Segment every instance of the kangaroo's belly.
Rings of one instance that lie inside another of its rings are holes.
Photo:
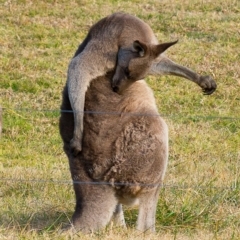
[[[128,199],[142,191],[142,186],[148,184],[147,188],[151,188],[151,184],[159,183],[161,181],[167,153],[167,146],[166,125],[159,116],[148,115],[141,114],[141,106],[137,106],[135,110],[130,108],[131,111],[123,111],[122,107],[126,96],[117,94],[113,92],[110,86],[110,80],[103,77],[93,81],[86,95],[85,108],[86,113],[84,117],[84,133],[82,159],[86,164],[86,169],[91,177],[97,181],[106,181],[111,183],[118,190],[120,199],[122,191],[130,193]],[[138,99],[131,99],[136,102]]]

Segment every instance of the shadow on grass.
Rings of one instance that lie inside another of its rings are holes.
[[[70,224],[70,220],[73,213],[73,211],[69,212],[59,211],[55,211],[52,209],[45,209],[47,210],[33,212],[23,213],[9,213],[9,211],[1,214],[0,219],[0,224],[2,229],[10,230],[14,230],[19,232],[30,231],[35,231],[40,234],[43,232],[50,232],[64,229],[64,228]]]

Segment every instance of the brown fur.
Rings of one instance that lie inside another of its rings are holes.
[[[60,121],[60,132],[64,142],[64,149],[69,158],[70,168],[73,180],[77,181],[98,182],[107,182],[112,185],[88,185],[74,184],[76,199],[76,209],[72,219],[74,227],[85,232],[94,231],[104,226],[109,222],[111,218],[117,218],[117,224],[124,225],[124,221],[121,216],[122,210],[116,215],[115,209],[119,208],[121,203],[129,205],[139,200],[140,205],[140,209],[137,228],[143,231],[150,229],[154,231],[155,213],[159,189],[163,179],[167,164],[168,148],[168,139],[167,126],[158,113],[152,92],[144,81],[139,81],[132,84],[121,96],[111,91],[110,77],[102,77],[93,81],[87,93],[85,103],[85,110],[90,111],[99,112],[99,114],[84,114],[84,121],[83,150],[79,155],[75,156],[71,153],[70,142],[72,138],[74,126],[74,119],[72,113],[62,113]],[[62,110],[71,110],[66,87],[63,96]],[[125,184],[127,185],[118,185],[118,183]],[[134,184],[129,186],[126,184]]]
[[[92,184],[73,184],[76,196],[76,208],[71,222],[75,228],[86,232],[95,231],[104,226],[112,219],[117,225],[124,225],[124,219],[121,204],[131,204],[139,201],[139,212],[137,224],[138,229],[144,231],[149,229],[155,231],[155,214],[159,190],[166,170],[168,153],[168,141],[167,126],[158,114],[153,94],[144,81],[136,81],[147,74],[158,75],[175,75],[191,80],[200,86],[205,94],[212,94],[216,89],[216,82],[209,76],[201,76],[190,69],[173,62],[161,53],[176,42],[159,44],[149,26],[141,20],[133,16],[122,13],[116,13],[101,20],[91,28],[87,37],[79,47],[69,66],[68,73],[68,79],[63,94],[62,110],[73,110],[73,113],[62,112],[60,120],[60,131],[64,144],[64,150],[68,157],[72,179],[75,181],[88,182]],[[83,114],[84,101],[86,111],[100,112],[99,114]],[[106,77],[100,77],[109,71],[116,71]],[[83,115],[84,115],[84,131],[83,128]],[[112,89],[120,94],[113,93]],[[101,184],[105,181],[109,184]],[[89,89],[88,84],[92,82]]]

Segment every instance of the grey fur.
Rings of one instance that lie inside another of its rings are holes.
[[[163,54],[158,54],[161,53],[171,46],[177,43],[177,41],[174,42],[164,43],[160,45],[154,45],[140,42],[136,41],[138,44],[138,48],[142,49],[142,53],[141,57],[133,58],[127,62],[127,65],[121,57],[121,50],[119,51],[118,55],[118,62],[116,68],[115,74],[112,81],[112,86],[113,90],[119,93],[123,92],[126,88],[134,82],[140,79],[145,77],[147,74],[152,75],[173,75],[182,77],[192,81],[199,85],[202,89],[204,93],[208,95],[213,93],[216,90],[217,86],[214,80],[209,76],[201,76],[196,73],[192,70],[178,64],[174,62],[168,58]]]
[[[82,149],[83,115],[85,97],[85,93],[91,81],[97,77],[105,75],[108,71],[112,71],[116,67],[116,71],[113,77],[112,86],[114,90],[118,92],[122,89],[127,87],[134,81],[144,78],[150,71],[152,62],[162,53],[175,42],[159,44],[151,28],[141,20],[128,14],[122,13],[115,13],[97,22],[90,30],[86,38],[79,47],[69,65],[68,72],[67,83],[71,105],[74,112],[74,121],[75,123],[73,139],[71,141],[71,148],[76,156]]]
[[[150,69],[149,74],[154,75],[173,75],[182,77],[192,81],[199,85],[202,89],[204,94],[209,95],[213,93],[216,90],[217,86],[214,80],[209,76],[201,76],[196,73],[192,70],[176,63],[175,63],[165,56],[164,55],[160,55],[152,64]]]
[[[85,97],[85,93],[91,81],[99,76],[103,76],[109,71],[113,70],[116,64],[118,51],[120,52],[126,62],[132,58],[132,54],[137,54],[132,47],[135,40],[142,40],[147,42],[151,42],[153,35],[149,26],[139,19],[127,14],[121,13],[116,13],[114,14],[102,19],[94,25],[91,28],[86,38],[80,46],[69,65],[67,82],[69,93],[69,97],[74,113],[75,126],[73,138],[71,142],[71,146],[76,155],[82,148],[83,116],[84,103]]]
[[[155,216],[158,194],[166,171],[168,155],[168,139],[167,126],[161,118],[156,116],[158,112],[152,92],[144,81],[136,81],[148,74],[159,75],[175,75],[189,79],[198,84],[206,94],[211,94],[216,88],[216,82],[210,77],[202,77],[189,69],[173,62],[161,53],[176,42],[159,44],[149,26],[133,16],[121,13],[116,13],[102,20],[91,29],[88,36],[80,46],[69,66],[68,80],[63,92],[62,110],[73,110],[75,115],[61,111],[60,126],[60,131],[64,144],[64,150],[68,157],[73,181],[89,182],[93,184],[81,184],[73,183],[76,197],[76,208],[72,218],[72,224],[75,229],[85,232],[97,231],[108,224],[110,220],[121,226],[125,226],[122,208],[121,204],[129,205],[139,202],[139,213],[137,223],[137,228],[142,231],[148,230],[155,231]],[[109,112],[118,112],[114,114],[85,114],[84,119],[84,129],[79,111],[83,111],[84,103],[86,111]],[[136,184],[127,186],[118,186],[118,182],[125,184]],[[102,182],[112,183],[111,185],[95,184]],[[104,76],[106,72],[114,69],[110,75]],[[141,113],[140,115],[128,114],[135,112]],[[98,42],[100,49],[95,50]],[[87,88],[91,81],[90,89]],[[102,30],[102,36],[98,31]],[[112,89],[120,94],[114,93]],[[101,73],[102,77],[97,77]],[[83,140],[81,135],[83,130]]]

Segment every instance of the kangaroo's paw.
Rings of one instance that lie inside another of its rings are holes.
[[[201,87],[203,92],[205,95],[209,95],[211,94],[216,90],[217,86],[215,81],[209,76],[200,76],[199,86]]]
[[[82,150],[82,143],[78,138],[78,140],[73,138],[70,142],[70,147],[72,152],[74,156],[77,156]]]

